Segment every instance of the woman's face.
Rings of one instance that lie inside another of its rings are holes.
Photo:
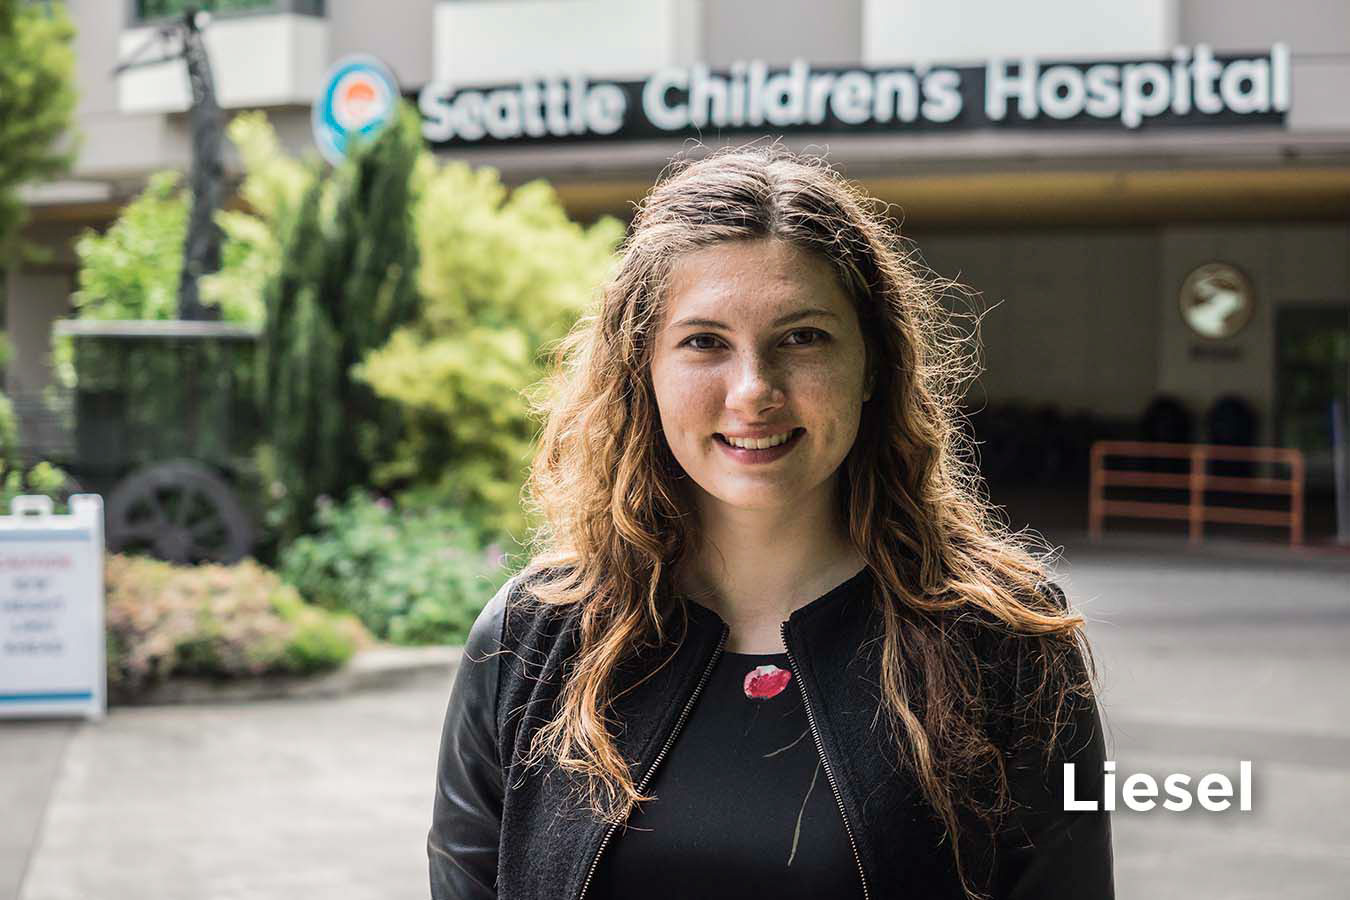
[[[667,304],[653,349],[652,376],[662,427],[675,459],[706,497],[739,509],[802,511],[801,504],[820,492],[828,495],[834,475],[855,442],[864,400],[866,352],[856,313],[826,260],[782,241],[763,239],[718,243],[678,258],[672,271]],[[746,438],[778,440],[787,435],[788,443],[769,449],[737,449],[727,439]]]

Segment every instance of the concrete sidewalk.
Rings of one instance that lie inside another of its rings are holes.
[[[176,900],[425,897],[427,893],[424,842],[430,815],[437,743],[451,676],[449,664],[399,684],[346,694],[248,703],[114,709],[104,723],[0,723],[0,801],[20,815],[0,817],[0,900]],[[1087,615],[1101,673],[1109,755],[1120,773],[1235,773],[1240,759],[1253,760],[1252,812],[1115,812],[1117,897],[1144,900],[1262,898],[1342,900],[1350,877],[1350,698],[1344,690],[1350,666],[1350,567],[1261,558],[1072,544],[1065,553],[1059,581]]]
[[[433,771],[441,715],[462,647],[380,648],[360,653],[343,671],[310,680],[270,679],[223,685],[192,681],[167,685],[152,696],[160,705],[112,707],[105,722],[0,720],[0,887],[0,898],[240,897],[273,896],[268,890],[322,888],[339,897],[424,895],[425,861],[419,844],[410,859],[381,864],[380,842],[389,840],[388,824],[414,844],[425,839],[432,783],[412,773]],[[352,888],[365,880],[372,886],[368,894]],[[418,820],[417,803],[425,805],[425,821]],[[363,861],[376,861],[373,871],[362,871]],[[260,895],[252,885],[274,885]],[[396,743],[387,759],[384,741]]]

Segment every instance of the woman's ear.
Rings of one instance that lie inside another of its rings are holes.
[[[864,337],[864,366],[865,376],[863,390],[863,403],[869,402],[875,389],[877,367],[875,354],[870,342]]]

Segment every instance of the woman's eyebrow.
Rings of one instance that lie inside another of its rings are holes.
[[[816,307],[809,307],[784,315],[773,322],[773,326],[780,326],[804,319],[818,316],[838,319],[837,314],[827,309]],[[728,331],[732,330],[730,326],[724,323],[711,319],[695,317],[687,317],[677,321],[670,326],[671,328],[694,327],[714,328]]]

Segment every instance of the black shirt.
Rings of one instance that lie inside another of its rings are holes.
[[[809,726],[801,691],[786,654],[743,654],[724,651],[648,790],[656,799],[635,810],[606,846],[588,898],[720,898],[773,897],[777,900],[862,897],[859,873],[841,814]]]

